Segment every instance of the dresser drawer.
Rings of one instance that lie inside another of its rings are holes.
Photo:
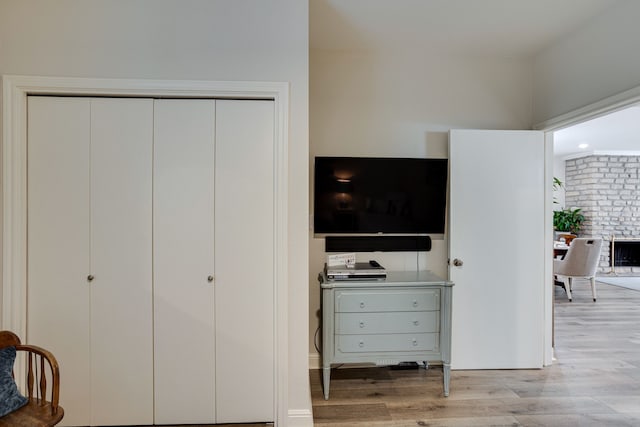
[[[439,311],[428,311],[424,312],[389,312],[367,313],[335,313],[335,334],[376,334],[399,333],[414,333],[439,332]]]
[[[335,295],[335,312],[387,312],[410,311],[426,311],[439,310],[440,304],[440,289],[431,289],[429,290],[400,290],[378,291],[338,291]]]
[[[347,353],[379,352],[394,351],[402,352],[423,351],[439,351],[439,333],[422,333],[418,334],[388,334],[366,335],[336,335],[336,352]]]

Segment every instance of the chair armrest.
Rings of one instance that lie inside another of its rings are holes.
[[[51,374],[51,398],[50,402],[52,411],[52,414],[57,414],[59,403],[60,375],[58,361],[50,351],[35,345],[20,344],[15,346],[17,351],[28,352],[26,364],[27,374],[27,397],[31,400],[39,396],[43,405],[46,400],[47,381],[45,373],[45,359],[49,366]],[[35,377],[38,368],[36,368],[36,373],[34,373],[33,363],[39,363],[40,367],[39,378]],[[37,382],[39,390],[37,390],[34,396],[34,382]]]

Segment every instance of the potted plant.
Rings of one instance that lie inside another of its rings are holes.
[[[575,235],[580,230],[585,219],[584,215],[581,212],[581,208],[571,209],[566,208],[558,211],[554,211],[553,221],[554,229],[557,231],[564,231]]]
[[[575,234],[580,230],[585,219],[579,208],[573,209],[564,208],[560,210],[554,211],[553,222],[555,232],[563,233],[561,232]],[[553,177],[553,192],[564,190],[564,184],[558,177]],[[554,195],[553,204],[559,204]]]

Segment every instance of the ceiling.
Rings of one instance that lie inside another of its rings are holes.
[[[554,132],[554,156],[559,157],[565,157],[573,154],[609,151],[633,151],[640,154],[640,106],[634,106],[577,125]],[[582,149],[579,144],[588,144]]]
[[[310,0],[310,49],[366,51],[408,49],[455,54],[512,57],[530,59],[543,49],[587,24],[598,15],[622,0]],[[640,107],[635,107],[555,132],[554,147],[556,158],[580,152],[623,150],[640,150]],[[586,149],[577,148],[582,142],[590,145]]]
[[[405,48],[453,52],[465,54],[531,57],[560,38],[572,32],[621,0],[310,0],[310,49],[347,50],[369,50]]]

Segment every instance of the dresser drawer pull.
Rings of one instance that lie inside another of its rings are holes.
[[[418,344],[417,340],[415,338],[412,340],[413,346],[417,346]]]
[[[414,300],[413,303],[413,307],[418,307],[418,303],[417,300]]]
[[[365,327],[365,323],[363,321],[359,322],[359,324],[360,328],[364,328]]]
[[[364,347],[364,341],[360,340],[362,341],[359,341],[359,347],[362,348]]]
[[[364,308],[365,307],[365,303],[364,302],[360,302],[360,308]]]
[[[419,321],[418,320],[414,320],[413,323],[416,327],[417,326],[419,325]]]

